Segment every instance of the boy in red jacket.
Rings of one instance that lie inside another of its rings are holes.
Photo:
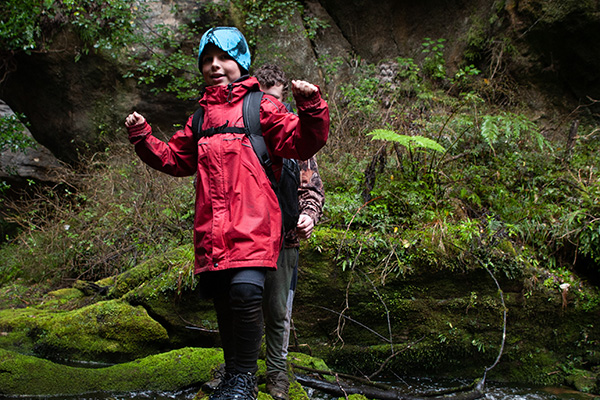
[[[225,376],[217,390],[209,396],[211,400],[254,400],[257,396],[256,373],[263,328],[262,295],[266,271],[275,268],[282,242],[281,213],[275,192],[243,129],[242,103],[247,92],[259,90],[258,80],[247,75],[250,65],[250,54],[246,40],[235,27],[215,27],[206,32],[200,41],[198,62],[207,87],[199,103],[204,110],[203,130],[206,134],[198,140],[192,131],[192,119],[166,143],[154,137],[151,128],[143,116],[136,112],[127,116],[125,124],[138,156],[151,167],[174,176],[188,176],[197,173],[194,228],[195,272],[199,274],[201,291],[206,297],[213,297],[225,359]],[[281,174],[282,157],[307,160],[326,143],[329,127],[328,105],[322,98],[318,87],[304,81],[292,81],[292,88],[299,115],[288,113],[284,105],[272,98],[263,97],[260,109],[260,125],[277,180]]]

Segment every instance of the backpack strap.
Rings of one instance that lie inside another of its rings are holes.
[[[270,181],[275,189],[277,186],[277,182],[272,168],[272,164],[264,138],[262,134],[260,123],[260,106],[264,92],[260,91],[247,92],[243,100],[243,115],[244,125],[247,130],[247,134],[253,148]]]
[[[254,150],[263,166],[266,169],[271,167],[272,163],[270,159],[266,145],[263,138],[260,123],[260,104],[264,93],[260,91],[254,91],[246,94],[243,100],[243,113],[244,125],[248,130],[248,136]]]
[[[203,121],[204,111],[202,107],[199,107],[195,112],[193,116],[192,123],[192,130],[194,137],[195,141],[199,141],[202,136],[201,128],[203,123]]]
[[[227,127],[227,123],[220,127],[214,127],[206,130],[202,130],[204,111],[201,106],[195,111],[192,121],[192,129],[194,136],[197,142],[201,137],[211,136],[215,134],[228,132],[235,133],[245,133],[248,137],[254,150],[270,181],[275,189],[278,185],[272,167],[272,163],[262,133],[260,123],[260,107],[263,95],[263,91],[253,91],[248,93],[244,96],[242,108],[243,118],[245,128]]]

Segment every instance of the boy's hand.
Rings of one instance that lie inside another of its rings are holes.
[[[314,93],[318,91],[318,87],[306,81],[296,80],[292,80],[292,93],[295,95],[302,95],[306,97],[310,97]]]
[[[297,234],[300,239],[309,239],[312,233],[314,227],[314,223],[313,219],[309,216],[305,214],[301,214],[298,221],[296,230]]]
[[[128,116],[127,117],[125,123],[126,127],[131,127],[145,122],[145,118],[140,114],[136,112],[134,112]]]

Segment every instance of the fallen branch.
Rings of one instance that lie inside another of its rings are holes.
[[[362,378],[357,376],[341,373],[330,371],[320,370],[312,368],[299,365],[293,363],[291,364],[294,369],[299,369],[316,374],[323,375],[328,375],[337,376],[358,382],[385,390],[393,390],[392,386],[387,384],[373,381],[367,378]]]
[[[334,396],[343,397],[353,394],[360,394],[370,399],[389,400],[474,400],[484,397],[479,385],[472,385],[471,390],[431,396],[427,395],[414,396],[409,394],[403,393],[391,387],[386,389],[370,386],[362,386],[344,384],[338,379],[333,383],[310,377],[301,375],[296,375],[296,380],[302,385],[313,388]]]

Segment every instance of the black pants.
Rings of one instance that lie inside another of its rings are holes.
[[[209,279],[200,279],[203,287],[209,285],[217,315],[220,335],[224,354],[226,371],[233,373],[257,373],[257,361],[260,349],[263,332],[263,321],[262,300],[264,281],[264,269],[249,271],[245,269],[241,271],[206,273]],[[251,272],[249,276],[246,272]]]

